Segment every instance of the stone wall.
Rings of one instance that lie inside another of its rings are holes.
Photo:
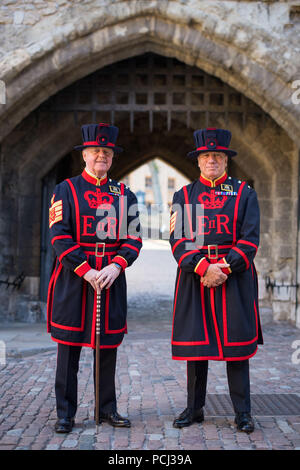
[[[41,195],[42,179],[72,148],[80,139],[80,123],[85,123],[89,113],[79,113],[76,123],[72,114],[62,113],[57,121],[50,113],[38,118],[39,107],[47,100],[87,75],[115,62],[150,52],[177,59],[217,77],[253,102],[264,113],[263,123],[254,117],[242,127],[240,122],[230,120],[230,127],[234,135],[233,144],[240,152],[235,171],[237,175],[251,175],[258,193],[262,214],[262,234],[257,266],[259,271],[261,305],[265,312],[276,319],[288,319],[300,325],[300,316],[296,311],[296,289],[292,286],[297,282],[298,198],[298,150],[300,146],[300,106],[291,98],[295,93],[294,82],[300,79],[299,54],[300,12],[296,2],[272,1],[261,2],[249,1],[151,0],[147,1],[98,0],[40,1],[2,0],[0,7],[0,34],[3,39],[0,52],[0,78],[6,86],[6,104],[0,104],[0,280],[7,276],[12,279],[25,269],[27,278],[19,291],[12,291],[10,296],[0,286],[0,319],[27,319],[32,321],[44,318],[44,304],[39,301]],[[191,139],[192,129],[199,126],[199,122],[191,122],[191,128],[187,129],[178,121],[176,130],[179,141],[173,133],[164,148],[153,138],[153,152],[163,154],[187,175],[193,174],[193,169],[181,164],[181,156]],[[118,178],[135,167],[141,156],[137,149],[144,147],[145,131],[142,127],[135,129],[135,149],[131,153],[130,166],[125,160],[121,171],[114,174]],[[132,149],[133,137],[129,132],[123,143]],[[116,122],[122,128],[125,122]],[[268,276],[271,284],[266,288]]]
[[[292,103],[291,97],[294,92],[292,85],[299,77],[299,47],[297,39],[300,30],[299,13],[294,2],[253,2],[184,0],[170,1],[156,0],[142,1],[82,0],[35,2],[4,0],[1,4],[1,35],[4,39],[0,60],[1,77],[7,87],[7,105],[1,107],[2,120],[1,131],[2,136],[10,132],[11,128],[48,96],[87,73],[112,61],[136,52],[139,44],[145,49],[158,49],[166,55],[173,55],[190,64],[195,64],[207,72],[217,76],[256,102],[280,124],[299,145],[299,108]]]

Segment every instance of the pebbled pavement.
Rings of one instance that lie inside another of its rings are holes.
[[[82,349],[79,373],[78,404],[75,426],[69,435],[60,435],[53,432],[56,419],[54,385],[54,378],[56,362],[56,345],[45,331],[45,324],[22,324],[0,325],[0,340],[6,345],[6,358],[0,355],[0,450],[102,450],[243,450],[300,449],[300,416],[283,415],[279,416],[254,416],[256,428],[252,434],[248,435],[236,431],[233,412],[227,416],[207,416],[203,423],[179,430],[172,427],[173,418],[186,407],[186,362],[172,361],[170,344],[172,313],[172,298],[175,275],[175,266],[164,242],[147,244],[134,268],[129,269],[127,274],[129,295],[128,333],[118,351],[116,381],[119,412],[131,419],[132,425],[131,429],[115,429],[105,423],[100,426],[96,435],[93,417],[94,403],[92,369],[92,351],[87,348]],[[251,394],[300,394],[299,356],[296,347],[300,348],[300,330],[285,322],[263,324],[264,344],[250,361]],[[209,361],[208,394],[228,394],[225,363]]]

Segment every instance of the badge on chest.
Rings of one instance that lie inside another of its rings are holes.
[[[115,186],[109,185],[109,191],[115,195],[119,195],[117,196],[121,195],[121,191],[119,187]]]
[[[215,194],[219,196],[237,196],[237,192],[233,191],[233,186],[228,184],[221,184],[221,191],[215,191]]]

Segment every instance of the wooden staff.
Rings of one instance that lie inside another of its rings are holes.
[[[96,342],[96,349],[95,366],[96,370],[95,385],[95,393],[96,423],[96,430],[98,433],[100,407],[99,406],[99,395],[100,373],[100,331],[101,309],[101,289],[97,285],[97,298],[96,321],[96,326],[95,330]]]

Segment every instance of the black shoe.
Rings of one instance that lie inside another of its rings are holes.
[[[254,432],[254,423],[250,413],[246,412],[237,412],[236,415],[235,420],[235,424],[237,424],[237,429],[243,432],[250,433]]]
[[[74,425],[74,418],[59,418],[55,424],[55,431],[58,433],[70,433]]]
[[[115,427],[127,427],[127,428],[131,427],[131,423],[130,420],[119,415],[117,411],[109,413],[103,413],[99,415],[99,419],[100,423],[102,422],[106,422]]]
[[[196,410],[190,408],[186,408],[174,421],[173,423],[173,427],[178,428],[189,426],[195,422],[201,423],[204,419],[204,415],[203,408]]]

